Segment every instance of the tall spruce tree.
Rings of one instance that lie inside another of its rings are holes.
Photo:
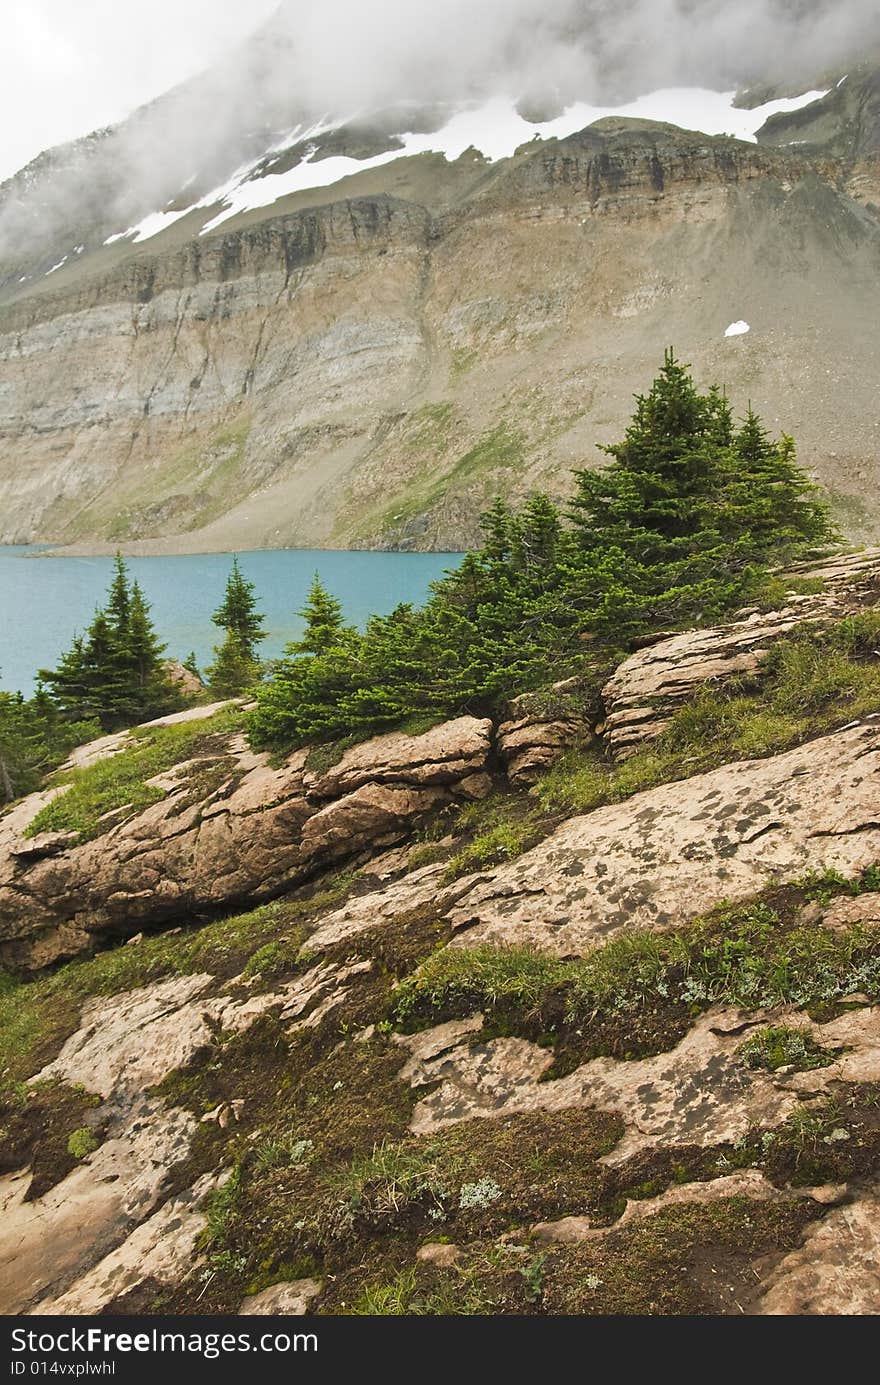
[[[637,397],[635,414],[621,442],[603,449],[613,462],[602,470],[576,472],[577,487],[570,511],[578,548],[568,583],[573,602],[581,607],[585,625],[626,634],[656,621],[675,623],[720,615],[745,594],[768,561],[782,561],[834,536],[826,509],[795,462],[790,439],[772,445],[753,415],[739,433],[734,433],[729,405],[717,387],[700,395],[687,368],[669,351],[648,395]]]
[[[214,661],[206,671],[211,690],[222,697],[235,696],[253,685],[260,677],[260,665],[257,653],[258,644],[265,638],[263,614],[258,610],[254,584],[246,579],[240,569],[237,557],[234,557],[226,585],[223,602],[212,616],[212,622],[224,632],[224,639],[214,650]]]
[[[106,605],[98,609],[84,636],[76,636],[55,670],[40,670],[40,680],[58,710],[69,720],[96,718],[107,732],[134,724],[176,709],[181,705],[181,695],[169,677],[161,659],[166,647],[158,640],[150,615],[150,608],[137,582],[132,584],[125,561],[117,553]]]

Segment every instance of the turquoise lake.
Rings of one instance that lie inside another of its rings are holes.
[[[371,613],[389,613],[399,602],[423,603],[431,583],[460,561],[460,555],[296,550],[263,550],[238,554],[243,573],[254,583],[266,621],[267,637],[261,651],[264,657],[275,657],[303,626],[297,615],[315,571],[342,604],[348,620],[361,627]],[[31,692],[37,669],[53,667],[75,633],[83,631],[105,594],[113,566],[111,557],[36,557],[39,548],[0,547],[0,689]],[[154,622],[170,656],[182,659],[193,649],[202,668],[208,661],[218,632],[209,618],[221,601],[232,557],[226,553],[169,557],[134,557],[127,561],[151,604]]]

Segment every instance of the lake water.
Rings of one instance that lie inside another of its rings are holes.
[[[254,584],[266,621],[267,638],[260,649],[264,657],[275,657],[303,627],[295,612],[303,605],[311,579],[317,570],[326,587],[341,601],[348,621],[361,626],[371,613],[385,614],[402,602],[423,603],[431,583],[460,561],[460,555],[294,550],[263,550],[238,554],[243,573]],[[34,557],[38,548],[0,547],[0,689],[31,692],[37,668],[53,668],[75,633],[84,631],[97,605],[103,603],[112,568],[112,558]],[[153,620],[170,657],[184,658],[192,649],[203,668],[219,635],[209,617],[221,602],[232,557],[226,553],[169,557],[135,557],[128,560],[131,573],[138,580],[152,606]]]

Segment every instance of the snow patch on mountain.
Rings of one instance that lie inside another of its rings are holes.
[[[342,155],[319,159],[319,147],[294,167],[283,172],[254,176],[268,155],[276,154],[339,127],[322,121],[308,129],[298,126],[260,157],[235,172],[229,180],[186,208],[154,212],[127,230],[107,237],[106,245],[126,238],[138,243],[153,237],[193,211],[220,208],[201,228],[202,235],[242,213],[264,208],[293,193],[326,187],[352,175],[374,169],[401,158],[433,153],[453,161],[472,148],[492,162],[511,157],[519,147],[537,139],[565,138],[605,118],[616,117],[662,122],[709,135],[728,135],[751,143],[771,115],[799,110],[829,94],[824,90],[811,90],[798,97],[778,99],[748,110],[735,107],[736,91],[716,92],[700,88],[678,88],[656,91],[623,106],[599,107],[577,101],[552,121],[530,122],[518,113],[515,101],[498,98],[458,111],[439,130],[429,133],[402,132],[401,146],[362,160]]]

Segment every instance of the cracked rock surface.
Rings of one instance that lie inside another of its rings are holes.
[[[459,797],[466,801],[487,791],[489,782],[484,773],[490,749],[491,722],[463,716],[418,736],[384,735],[347,751],[336,766],[318,776],[307,771],[307,751],[296,751],[278,768],[249,750],[240,736],[230,737],[215,759],[233,764],[219,788],[193,800],[183,765],[161,780],[164,799],[114,824],[96,839],[79,844],[69,834],[33,839],[22,835],[47,798],[47,794],[31,795],[0,820],[0,961],[36,969],[91,948],[94,936],[128,936],[183,915],[268,899],[314,875],[319,867],[399,841],[422,815]],[[118,738],[111,737],[100,753],[116,753]]]

